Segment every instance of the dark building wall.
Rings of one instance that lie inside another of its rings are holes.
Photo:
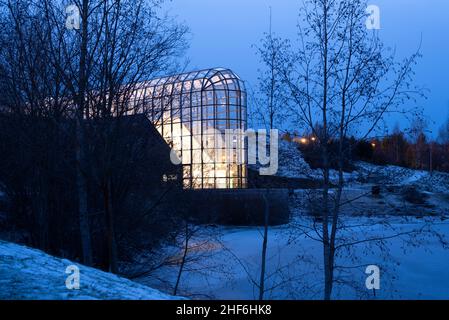
[[[298,189],[318,189],[323,187],[323,182],[319,180],[308,178],[297,178],[277,176],[261,176],[257,170],[249,169],[249,186],[253,188],[262,189],[291,189],[289,190]]]
[[[112,170],[116,169],[120,173],[126,176],[129,181],[129,187],[134,191],[154,189],[157,190],[171,185],[176,188],[181,188],[182,172],[182,166],[173,164],[170,159],[170,148],[151,122],[143,115],[133,115],[120,118],[113,118],[105,121],[95,122],[90,125],[89,139],[97,140],[96,146],[93,151],[92,158],[97,160],[94,165],[100,166],[104,165],[101,155],[109,151],[104,149],[115,148],[114,152],[115,156],[114,163],[111,167]],[[103,132],[107,132],[111,135],[105,140],[112,141],[107,147],[104,146],[102,137],[98,137],[97,131]],[[116,176],[119,180],[120,175]]]
[[[269,225],[279,225],[288,223],[290,217],[289,204],[289,194],[287,189],[240,189],[230,190],[208,190],[196,191],[198,190],[185,191],[185,200],[189,205],[189,210],[192,217],[203,223],[214,223],[228,225],[264,225],[265,217],[265,202],[264,197],[265,195],[269,208]]]
[[[20,231],[20,238],[14,240],[38,248],[55,255],[63,255],[76,259],[80,256],[78,206],[76,182],[75,141],[74,121],[66,118],[57,119],[26,115],[0,114],[0,187],[6,194],[0,205],[0,210],[4,211],[6,219],[0,226]],[[134,233],[146,234],[146,241],[151,242],[164,237],[169,224],[164,222],[175,213],[159,202],[156,210],[147,212],[166,190],[181,189],[180,181],[181,167],[173,165],[170,160],[170,149],[154,127],[144,116],[131,116],[114,119],[85,121],[88,146],[88,167],[85,172],[89,178],[88,185],[88,203],[95,261],[101,264],[104,248],[105,228],[105,202],[102,187],[106,175],[109,175],[112,185],[114,215],[119,239]],[[164,176],[178,178],[164,181]],[[145,216],[146,221],[142,221],[139,216]]]

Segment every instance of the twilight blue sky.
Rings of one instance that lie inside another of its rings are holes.
[[[269,7],[272,7],[273,31],[279,35],[295,39],[298,11],[302,1],[294,0],[173,0],[165,4],[171,15],[177,16],[178,21],[187,23],[191,31],[191,45],[187,55],[190,60],[189,70],[213,67],[227,67],[232,69],[250,85],[255,86],[259,64],[252,45],[257,43],[269,26]],[[386,45],[396,48],[399,58],[412,54],[418,47],[422,35],[423,41],[421,51],[423,56],[416,69],[416,84],[430,89],[428,99],[420,102],[429,121],[429,128],[435,133],[449,114],[449,0],[373,0],[368,3],[378,5],[381,11],[381,28],[380,35]],[[401,126],[406,127],[406,123],[401,120]]]

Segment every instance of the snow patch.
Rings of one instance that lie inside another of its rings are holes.
[[[154,289],[118,276],[66,260],[50,256],[41,251],[11,243],[0,241],[0,299],[55,300],[64,300],[68,299],[81,300],[101,299],[112,300],[175,300],[181,298],[168,295]],[[65,274],[66,268],[71,265],[76,265],[80,271],[80,290],[67,290],[65,283],[67,278],[70,274]]]

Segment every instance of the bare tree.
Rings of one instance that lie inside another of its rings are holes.
[[[107,223],[108,254],[110,263],[109,271],[117,272],[117,247],[114,228],[114,207],[123,196],[124,184],[130,182],[118,179],[135,155],[119,155],[119,137],[126,135],[126,128],[119,119],[135,112],[135,106],[141,101],[136,101],[141,82],[153,78],[160,72],[168,70],[173,58],[185,45],[183,38],[187,29],[183,27],[169,22],[167,18],[159,19],[153,6],[159,5],[160,1],[105,1],[83,0],[76,4],[81,10],[81,29],[78,35],[71,35],[70,31],[56,27],[58,37],[66,37],[70,39],[64,51],[70,50],[73,46],[73,41],[80,46],[79,55],[73,61],[79,61],[79,73],[65,75],[66,86],[73,89],[72,94],[76,103],[77,133],[79,152],[79,167],[78,182],[80,202],[80,219],[82,232],[86,232],[83,237],[87,247],[88,219],[84,219],[85,212],[83,191],[88,168],[103,195],[105,215]],[[100,138],[100,145],[106,146],[100,155],[95,152],[85,159],[90,144],[86,141],[87,127],[96,128],[93,133]],[[50,23],[62,24],[54,5],[47,3],[46,14],[51,17]],[[62,70],[59,60],[50,52],[49,57],[57,69]],[[108,125],[98,125],[104,121],[112,118]],[[101,158],[101,162],[94,161]]]
[[[137,113],[137,107],[144,115],[143,104],[150,102],[140,94],[143,83],[163,73],[170,72],[178,67],[174,59],[186,48],[185,37],[187,29],[158,12],[161,1],[78,0],[74,2],[80,13],[80,30],[70,30],[66,28],[66,9],[64,1],[54,0],[35,1],[28,0],[2,2],[5,25],[12,23],[11,32],[5,36],[8,46],[2,50],[2,78],[7,80],[9,104],[24,115],[46,115],[49,121],[58,128],[57,136],[68,141],[75,137],[74,146],[76,177],[78,221],[84,264],[92,264],[92,220],[94,215],[93,200],[99,194],[102,198],[102,215],[105,221],[108,251],[109,271],[117,272],[116,216],[130,196],[129,186],[135,178],[130,172],[131,167],[136,168],[143,154],[148,155],[148,147],[144,150],[142,141],[127,141],[129,127],[125,120],[127,116]],[[73,123],[75,130],[69,129],[68,123]],[[142,203],[142,212],[148,207]],[[164,193],[162,189],[154,193]]]
[[[257,90],[252,94],[254,119],[264,125],[267,130],[278,128],[287,115],[286,110],[286,105],[288,101],[287,96],[287,92],[282,82],[282,74],[280,71],[285,62],[285,52],[288,48],[288,42],[275,35],[272,30],[271,15],[271,8],[270,11],[270,23],[269,32],[265,33],[258,46],[255,46],[262,67],[259,71],[258,83]]]
[[[45,53],[48,48],[47,30],[42,25],[41,15],[33,9],[33,1],[6,1],[1,3],[1,24],[5,31],[1,36],[1,80],[4,87],[1,110],[3,118],[2,132],[4,141],[14,145],[6,145],[3,154],[7,155],[1,169],[1,180],[7,187],[9,195],[15,204],[19,219],[27,226],[32,239],[31,243],[41,248],[55,252],[55,247],[62,243],[61,220],[68,217],[61,213],[58,219],[54,212],[63,207],[67,198],[65,191],[75,192],[68,187],[56,197],[58,186],[66,184],[71,177],[70,172],[64,177],[55,175],[55,170],[67,169],[60,152],[71,145],[69,138],[63,146],[59,130],[55,123],[61,121],[67,105],[62,98],[69,93],[64,87],[61,79],[45,58]],[[68,218],[67,223],[73,223]]]
[[[276,129],[285,118],[286,114],[285,110],[286,96],[286,92],[285,87],[282,82],[282,75],[279,71],[284,62],[284,58],[283,51],[287,49],[287,42],[278,37],[276,37],[272,31],[271,8],[270,9],[270,23],[269,30],[260,41],[260,46],[256,46],[256,52],[259,57],[263,69],[259,70],[258,85],[256,92],[253,93],[253,112],[256,120],[264,125],[267,130]],[[269,204],[265,193],[262,193],[264,208],[264,219],[261,261],[259,282],[257,286],[259,291],[259,300],[263,300],[265,291],[266,267],[270,215]]]
[[[343,172],[346,149],[344,142],[348,134],[357,135],[363,139],[371,135],[378,127],[386,115],[393,112],[400,112],[404,102],[421,93],[410,85],[413,74],[412,68],[419,56],[418,52],[398,64],[395,60],[394,53],[386,56],[386,52],[375,31],[371,32],[365,29],[365,21],[367,17],[365,1],[329,0],[311,0],[304,3],[300,15],[303,19],[298,26],[299,41],[297,45],[291,45],[292,49],[283,51],[289,61],[283,65],[284,84],[288,87],[293,103],[292,111],[299,123],[306,127],[316,138],[322,157],[323,189],[320,198],[322,224],[317,230],[317,240],[323,243],[324,279],[324,299],[331,299],[334,280],[335,258],[339,240],[338,232],[341,227],[340,215],[342,204],[342,193],[345,183]],[[332,160],[336,160],[338,175],[335,192],[331,194],[330,168]],[[337,151],[331,152],[329,144],[337,141]]]

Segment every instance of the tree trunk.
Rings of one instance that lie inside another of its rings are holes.
[[[329,233],[328,226],[329,228],[329,174],[328,155],[327,146],[325,146],[323,151],[324,169],[323,201],[323,251],[324,273],[324,300],[331,300],[332,289],[333,275],[332,269],[330,244]]]
[[[87,199],[88,199],[86,178],[82,171],[83,164],[85,163],[84,156],[82,148],[82,144],[84,143],[84,136],[79,119],[77,119],[76,130],[77,146],[76,153],[76,157],[77,165],[76,172],[78,200],[78,209],[80,229],[81,245],[82,249],[83,261],[84,264],[90,266],[92,265],[92,253],[89,220],[88,208]]]
[[[177,293],[181,277],[184,267],[186,259],[188,253],[189,235],[189,228],[187,220],[185,223],[185,245],[182,259],[175,286],[173,295],[177,296]]]
[[[322,141],[323,175],[323,223],[323,249],[324,271],[325,282],[324,299],[326,300],[330,300],[332,291],[332,273],[330,261],[329,232],[328,228],[329,218],[329,172],[330,170],[328,144],[329,141],[327,116],[328,90],[328,31],[327,27],[328,17],[328,11],[327,2],[325,0],[323,10],[323,23],[324,27],[323,40],[323,58],[324,62],[323,79],[323,104],[322,108],[323,128],[324,138]]]
[[[269,204],[265,194],[263,194],[264,206],[264,231],[263,242],[262,251],[261,270],[259,288],[259,300],[264,300],[265,282],[266,259],[267,249],[268,236],[269,214]]]
[[[331,298],[333,286],[333,268],[332,255],[329,243],[325,243],[324,246],[324,266],[325,272],[324,293],[324,300],[330,300]]]
[[[79,78],[78,108],[76,118],[76,142],[77,180],[78,202],[80,229],[80,231],[83,259],[84,264],[88,265],[92,265],[92,252],[87,198],[88,200],[87,185],[87,179],[83,170],[87,170],[86,151],[86,142],[84,128],[85,100],[85,93],[87,87],[86,66],[88,31],[87,19],[88,15],[88,0],[83,0],[82,15],[82,32]]]
[[[107,221],[107,232],[108,254],[108,271],[116,274],[118,270],[117,265],[117,248],[115,235],[114,220],[114,215],[113,210],[112,199],[111,184],[109,179],[104,188],[104,202],[105,210]]]

